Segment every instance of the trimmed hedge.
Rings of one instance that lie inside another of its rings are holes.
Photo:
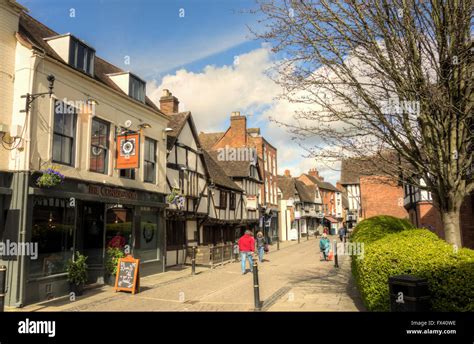
[[[367,309],[373,311],[390,311],[390,304],[388,278],[393,275],[410,274],[428,279],[432,310],[437,311],[474,311],[474,251],[469,249],[459,249],[456,253],[451,245],[440,239],[433,233],[425,229],[416,229],[394,230],[390,228],[378,227],[376,236],[363,232],[370,231],[370,227],[366,226],[357,229],[357,238],[369,238],[367,242],[351,239],[355,241],[364,242],[364,256],[353,256],[352,269],[355,280]],[[372,220],[373,223],[381,223],[373,218],[365,221]]]
[[[403,230],[416,228],[407,220],[398,218],[391,216],[382,215],[369,218],[362,221],[357,225],[353,232],[351,236],[351,241],[363,242],[366,244],[380,239],[386,235],[392,233],[399,232]]]

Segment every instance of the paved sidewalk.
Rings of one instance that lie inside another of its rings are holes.
[[[190,276],[190,268],[179,269],[179,267],[165,273],[145,277],[141,279],[141,290],[139,294],[133,295],[123,292],[115,293],[111,287],[106,286],[88,291],[72,303],[66,298],[54,300],[25,307],[20,311],[194,311],[250,311],[254,309],[253,288],[253,277],[251,273],[241,276],[240,263],[231,263],[214,269],[198,268],[196,276]],[[302,238],[300,245],[296,242],[281,243],[279,252],[273,244],[264,264],[259,264],[260,297],[263,302],[263,310],[274,311],[308,311],[331,310],[351,311],[362,310],[357,292],[351,284],[350,266],[348,259],[342,259],[340,269],[335,269],[333,262],[323,262],[319,260],[318,240]]]

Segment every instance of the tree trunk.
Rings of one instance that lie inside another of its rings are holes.
[[[460,248],[462,245],[461,237],[460,218],[460,207],[456,207],[456,208],[445,211],[441,211],[441,216],[444,228],[445,240],[449,243],[455,245]]]

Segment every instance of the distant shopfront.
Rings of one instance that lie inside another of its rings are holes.
[[[19,280],[18,284],[26,283],[24,302],[29,303],[63,295],[68,291],[66,268],[67,261],[72,257],[73,252],[78,251],[87,257],[89,283],[104,283],[105,273],[106,247],[119,245],[141,261],[141,275],[161,272],[164,268],[165,231],[164,212],[164,194],[89,183],[83,181],[68,179],[59,187],[48,189],[34,187],[32,176],[28,193],[28,211],[26,225],[26,241],[38,243],[38,259],[27,259],[24,281]]]

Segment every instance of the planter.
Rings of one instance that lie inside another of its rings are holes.
[[[105,279],[107,285],[114,287],[115,286],[116,276],[117,275],[107,275]]]
[[[69,283],[69,290],[75,294],[75,296],[82,296],[83,294],[84,289],[84,285],[83,284],[77,285],[73,283]]]

